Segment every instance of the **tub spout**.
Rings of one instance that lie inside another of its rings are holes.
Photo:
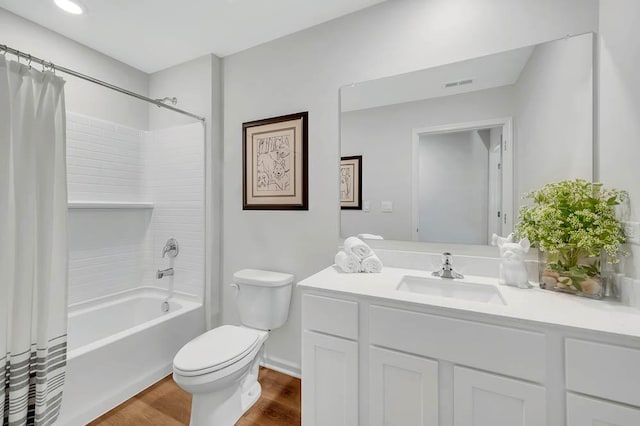
[[[174,269],[172,268],[169,268],[161,270],[160,269],[157,271],[156,276],[157,279],[161,279],[166,276],[173,276],[174,274]]]

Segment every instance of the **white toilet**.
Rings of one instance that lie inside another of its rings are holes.
[[[290,274],[259,270],[245,269],[235,273],[232,286],[236,289],[236,301],[243,326],[224,325],[211,330],[188,342],[176,355],[173,362],[173,378],[180,387],[193,395],[190,426],[231,426],[257,401],[261,393],[261,387],[257,380],[263,345],[268,336],[268,331],[282,326],[287,320],[294,276]]]

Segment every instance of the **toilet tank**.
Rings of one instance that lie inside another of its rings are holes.
[[[236,288],[236,302],[242,324],[248,327],[263,330],[272,330],[280,327],[287,321],[289,309],[294,276],[290,274],[270,271],[250,269],[244,269],[234,273],[232,286]]]

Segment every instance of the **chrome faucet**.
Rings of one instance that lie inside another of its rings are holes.
[[[432,276],[435,276],[448,279],[461,279],[465,277],[453,269],[452,258],[452,254],[449,252],[444,252],[442,255],[442,264],[441,269],[432,273]]]
[[[173,276],[174,274],[174,269],[172,268],[169,268],[161,270],[160,269],[157,271],[156,276],[157,279],[161,279],[166,276]]]
[[[167,256],[167,255],[171,258],[175,258],[179,253],[179,246],[177,240],[174,238],[169,238],[165,244],[165,245],[162,250],[162,256],[163,258]]]

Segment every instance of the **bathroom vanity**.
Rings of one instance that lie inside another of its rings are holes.
[[[612,302],[591,300],[534,288],[525,290],[498,285],[497,278],[467,276],[462,280],[433,279],[428,271],[386,267],[381,274],[344,274],[332,266],[298,283],[302,293],[302,420],[304,426],[343,425],[395,425],[580,426],[596,424],[627,426],[640,426],[640,311]]]

